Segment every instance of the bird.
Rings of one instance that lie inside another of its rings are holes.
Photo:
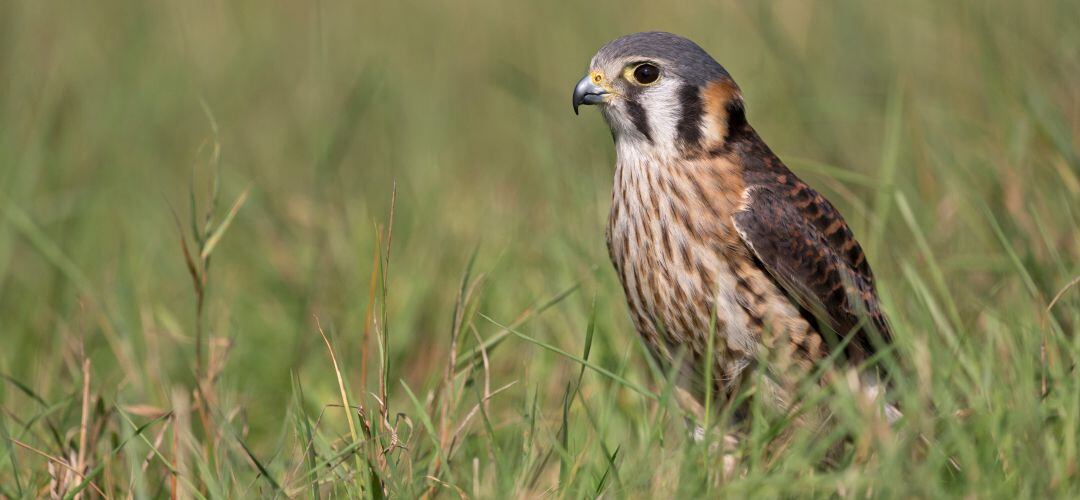
[[[858,371],[868,393],[876,394],[883,378],[881,370],[863,368],[892,345],[892,328],[882,309],[867,256],[837,208],[795,174],[773,152],[748,122],[746,101],[730,73],[694,41],[667,32],[643,32],[623,36],[605,44],[591,59],[586,75],[574,86],[572,102],[575,115],[583,105],[598,107],[611,132],[617,159],[605,243],[625,295],[633,324],[652,355],[665,366],[676,368],[676,384],[700,404],[710,390],[718,403],[731,403],[757,367],[763,368],[767,386],[758,391],[772,408],[792,410],[797,387],[827,362]],[[706,387],[705,364],[712,359],[712,387]],[[886,412],[891,423],[899,413],[891,405]]]

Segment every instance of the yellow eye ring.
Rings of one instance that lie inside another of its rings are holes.
[[[659,68],[652,63],[644,62],[626,68],[624,72],[624,78],[629,81],[638,85],[645,86],[656,84],[660,79],[661,73]]]

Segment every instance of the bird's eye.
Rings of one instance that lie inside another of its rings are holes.
[[[660,75],[660,71],[658,67],[649,63],[643,63],[636,66],[633,70],[632,77],[635,82],[642,85],[648,85],[657,81]]]

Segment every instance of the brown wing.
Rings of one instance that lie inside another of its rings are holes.
[[[863,361],[879,346],[891,342],[891,332],[886,319],[880,309],[871,271],[861,248],[842,217],[829,202],[780,164],[770,162],[770,174],[750,176],[747,207],[733,216],[735,225],[743,240],[778,284],[802,307],[841,336],[854,335],[845,349],[848,359]]]

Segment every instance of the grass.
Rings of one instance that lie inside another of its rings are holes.
[[[1064,497],[1080,495],[1080,376],[1080,284],[1080,93],[1080,5],[1069,1],[856,2],[650,2],[298,3],[108,0],[85,5],[44,1],[0,4],[0,496],[277,497],[747,496]],[[703,443],[691,441],[666,370],[652,363],[633,330],[602,240],[614,160],[608,132],[595,112],[572,115],[568,95],[596,48],[616,35],[660,28],[691,36],[721,61],[744,89],[751,122],[789,165],[839,206],[870,254],[896,334],[896,397],[906,416],[890,428],[842,382],[806,392],[807,408],[826,407],[834,417],[827,429],[802,429],[750,401],[750,426],[737,448],[739,472],[726,478],[719,466],[726,418],[711,418]]]

